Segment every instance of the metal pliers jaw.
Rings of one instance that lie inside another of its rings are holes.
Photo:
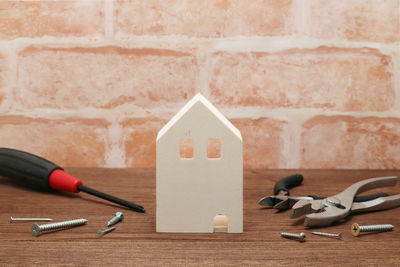
[[[400,194],[398,195],[377,198],[373,200],[363,202],[355,203],[354,198],[357,194],[376,188],[390,186],[394,186],[397,181],[397,177],[395,176],[374,178],[363,180],[352,185],[340,193],[334,196],[319,200],[300,200],[292,207],[291,218],[296,218],[306,214],[304,226],[309,227],[329,225],[344,218],[354,212],[362,212],[367,211],[388,209],[393,207],[400,206]]]

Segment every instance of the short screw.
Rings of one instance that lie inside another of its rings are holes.
[[[335,237],[340,240],[341,240],[342,236],[342,233],[333,234],[333,233],[316,232],[315,232],[313,232],[311,233],[315,235],[326,236],[331,237]]]
[[[302,231],[300,234],[296,234],[284,232],[282,232],[281,235],[283,237],[291,239],[300,241],[301,242],[307,241],[306,240],[306,236]]]
[[[351,227],[351,232],[353,236],[357,236],[361,233],[359,232],[366,232],[383,231],[390,231],[394,229],[394,226],[390,224],[377,225],[373,225],[361,226],[356,223],[353,223]]]
[[[87,220],[85,219],[78,219],[74,220],[66,221],[62,222],[54,223],[39,225],[35,223],[32,226],[32,234],[35,236],[37,236],[42,232],[53,230],[56,230],[65,229],[81,225],[86,224]]]
[[[99,230],[97,233],[99,238],[100,237],[101,237],[105,234],[113,231],[117,228],[114,227],[113,227],[103,230]]]
[[[123,213],[121,212],[116,212],[115,217],[113,217],[109,222],[108,220],[107,226],[111,226],[116,224],[117,223],[121,221],[123,221],[124,217]]]

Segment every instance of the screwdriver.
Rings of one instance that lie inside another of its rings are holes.
[[[138,212],[145,212],[145,208],[141,206],[90,188],[83,185],[82,181],[66,172],[59,166],[45,159],[33,154],[18,150],[7,148],[0,148],[0,175],[14,180],[22,184],[34,189],[47,192],[56,190],[77,193],[81,191],[124,206]]]

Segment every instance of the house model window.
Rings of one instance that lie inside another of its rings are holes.
[[[157,199],[156,224],[157,232],[207,233],[218,232],[239,233],[243,232],[243,175],[242,138],[240,132],[205,98],[200,93],[193,98],[158,132],[156,147],[156,195]]]
[[[209,138],[207,142],[207,158],[212,159],[220,159],[221,157],[221,143],[220,139],[213,138]],[[193,148],[194,147],[193,143],[193,139],[187,138],[183,139],[181,139],[180,144],[179,152],[181,160],[182,159],[193,159],[194,155]]]

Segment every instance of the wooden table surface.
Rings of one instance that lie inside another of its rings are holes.
[[[289,265],[384,265],[391,266],[400,265],[400,208],[348,216],[342,223],[316,230],[335,233],[343,232],[343,240],[312,235],[312,229],[305,229],[302,220],[289,219],[289,211],[277,212],[272,209],[261,209],[257,203],[260,198],[271,194],[274,184],[278,179],[294,173],[302,173],[304,177],[303,185],[291,190],[291,196],[312,194],[326,196],[335,195],[353,183],[366,178],[394,175],[400,176],[400,171],[346,170],[248,170],[244,172],[244,234],[161,234],[155,232],[155,170],[135,169],[85,169],[67,168],[68,172],[82,179],[85,185],[142,205],[148,210],[145,214],[134,212],[84,193],[42,193],[21,187],[6,178],[0,177],[0,265],[114,265],[166,266],[209,265],[225,266],[262,265],[266,266]],[[10,223],[10,217],[50,217],[57,221],[84,218],[88,219],[87,225],[66,230],[43,234],[38,237],[31,236],[31,223]],[[357,221],[360,225],[379,224],[393,224],[396,228],[391,232],[364,234],[358,237],[353,237],[350,232],[350,225]],[[116,225],[117,229],[101,238],[97,238],[97,230],[106,228],[106,222],[118,211],[123,211],[125,215],[124,221]],[[280,237],[282,231],[298,233],[304,231],[307,236],[307,241],[302,243]],[[400,182],[393,187],[387,187],[369,192],[386,192],[390,194],[400,194]]]

